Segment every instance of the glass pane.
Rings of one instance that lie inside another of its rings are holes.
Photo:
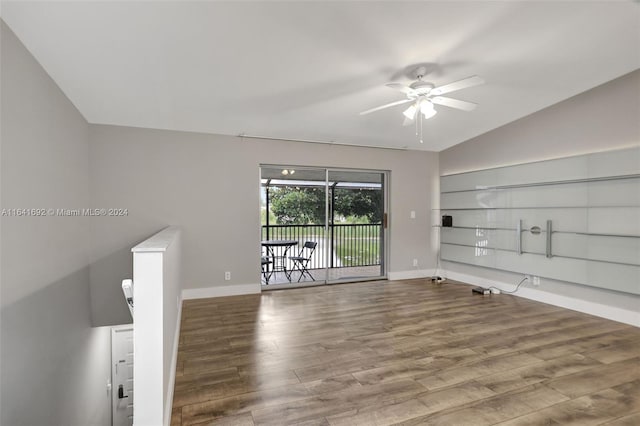
[[[303,168],[291,166],[262,166],[261,171],[261,230],[262,266],[261,277],[263,286],[276,287],[324,283],[326,279],[326,269],[327,265],[325,229],[326,217],[326,173],[324,169]]]
[[[640,294],[640,148],[620,150],[518,165],[441,177],[441,213],[451,216],[452,225],[441,231],[441,259],[513,271],[635,294]]]
[[[331,281],[350,281],[384,276],[384,231],[383,226],[384,204],[384,173],[335,170],[330,170],[328,175],[329,185],[329,209],[327,241],[329,267],[327,279]]]

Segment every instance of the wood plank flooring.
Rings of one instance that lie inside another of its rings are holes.
[[[438,284],[422,279],[401,281],[381,281],[275,291],[254,295],[184,301],[171,425],[393,425],[566,425],[640,425],[640,329],[615,322],[503,294],[487,296],[473,295],[469,286],[453,282]]]

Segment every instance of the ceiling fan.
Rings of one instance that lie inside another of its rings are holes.
[[[408,103],[413,103],[402,113],[405,117],[403,125],[407,125],[413,122],[417,117],[419,112],[423,115],[424,119],[428,119],[434,116],[437,112],[433,104],[440,105],[465,111],[471,111],[476,108],[477,104],[447,97],[441,96],[440,95],[485,83],[481,77],[473,76],[438,87],[431,83],[423,80],[424,74],[421,73],[417,75],[417,80],[407,86],[399,83],[387,83],[386,86],[399,91],[405,94],[407,98],[402,100],[383,105],[361,112],[360,115],[364,115],[387,108]]]

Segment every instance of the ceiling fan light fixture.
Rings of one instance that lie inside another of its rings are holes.
[[[421,112],[426,120],[438,114],[434,107],[433,103],[430,102],[430,101],[426,101],[421,103]]]
[[[403,115],[407,118],[411,120],[413,120],[415,116],[417,109],[416,105],[414,104],[413,104],[403,112]]]

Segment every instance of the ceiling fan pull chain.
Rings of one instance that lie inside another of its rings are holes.
[[[420,143],[423,143],[423,119],[421,115],[422,114],[419,114],[420,126]]]

